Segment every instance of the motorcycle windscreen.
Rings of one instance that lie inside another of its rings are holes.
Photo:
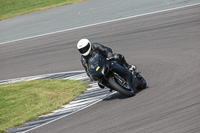
[[[96,56],[90,58],[88,62],[89,71],[94,80],[102,79],[100,78],[103,76],[102,71],[101,71],[103,67],[102,60],[103,56],[99,54],[94,55]]]

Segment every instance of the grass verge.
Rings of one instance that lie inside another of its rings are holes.
[[[51,8],[68,4],[77,3],[77,2],[86,1],[84,0],[0,0],[0,20],[1,20],[9,18],[20,15],[32,12],[46,9]]]
[[[53,110],[55,110],[59,108],[63,105],[68,103],[78,96],[80,94],[84,92],[89,86],[87,82],[84,82],[75,80],[53,79],[54,80],[49,79],[45,79],[43,80],[27,81],[23,82],[13,83],[0,85],[0,132],[1,132],[9,128],[10,128],[22,125],[25,122],[38,119],[38,116],[43,115],[49,113]]]

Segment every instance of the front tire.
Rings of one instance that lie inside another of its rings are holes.
[[[113,89],[117,91],[123,95],[126,96],[130,97],[135,95],[135,92],[129,85],[130,89],[128,89],[122,86],[114,76],[110,76],[108,79],[108,82],[111,87],[111,89]]]

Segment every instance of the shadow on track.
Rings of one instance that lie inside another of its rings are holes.
[[[108,97],[103,100],[104,101],[108,101],[118,99],[126,99],[134,97],[139,93],[142,91],[143,91],[149,88],[148,85],[145,89],[141,90],[137,90],[136,94],[134,96],[130,97],[125,96],[119,93],[119,92],[112,94]]]
[[[104,101],[108,101],[118,99],[124,99],[129,98],[131,97],[127,97],[119,93],[116,93],[112,94],[108,97],[103,100]]]

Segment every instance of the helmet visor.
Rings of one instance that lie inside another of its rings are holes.
[[[78,49],[81,54],[83,54],[87,52],[90,48],[90,44],[88,43],[86,46],[80,49]]]

